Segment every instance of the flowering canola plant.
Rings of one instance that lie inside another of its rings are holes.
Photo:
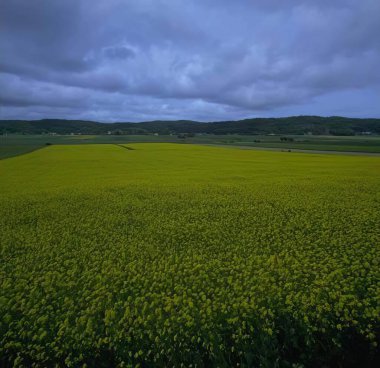
[[[380,308],[380,159],[376,157],[270,152],[178,144],[134,144],[125,149],[119,145],[91,145],[51,146],[26,155],[0,161],[0,363],[7,366],[26,367],[291,367],[333,365],[373,364],[379,355]]]

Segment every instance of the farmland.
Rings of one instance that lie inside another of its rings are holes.
[[[237,149],[186,144],[129,142],[123,135],[118,143],[89,144],[54,144],[26,154],[0,161],[0,362],[4,365],[23,367],[67,366],[72,367],[210,367],[264,367],[355,366],[370,367],[378,363],[380,330],[380,157],[312,154]]]
[[[166,143],[197,144],[229,146],[250,149],[300,150],[311,151],[349,152],[368,153],[380,155],[380,138],[378,135],[368,136],[343,136],[283,135],[257,135],[229,134],[217,135],[213,134],[177,135],[171,135],[167,134],[159,135],[150,134],[134,135],[52,135],[45,134],[31,135],[9,134],[0,136],[0,159],[15,156],[54,144],[64,145],[85,144],[109,144],[132,143]]]

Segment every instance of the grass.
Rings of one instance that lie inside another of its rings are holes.
[[[45,146],[47,144],[43,144],[37,139],[26,139],[21,136],[16,136],[8,138],[4,136],[0,136],[0,159],[10,158],[11,157],[20,155],[32,152]]]
[[[126,142],[117,144],[53,145],[29,154],[0,161],[0,210],[0,363],[19,366],[134,366],[249,366],[278,367],[375,365],[378,358],[380,276],[379,272],[380,236],[380,161],[378,157],[285,153],[174,144],[136,144]]]
[[[293,139],[293,141],[280,141],[281,136],[256,136],[231,135],[229,136],[214,136],[210,139],[207,137],[198,137],[195,139],[199,140],[200,138],[205,139],[206,143],[214,143],[228,145],[249,147],[291,149],[331,151],[350,152],[357,152],[380,153],[380,137],[375,136],[371,137],[352,136],[339,137],[335,136],[314,136],[286,135],[282,136]]]

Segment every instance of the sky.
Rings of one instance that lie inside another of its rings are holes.
[[[127,0],[0,0],[0,119],[26,119],[59,118],[104,121],[132,121],[188,119],[202,121],[214,121],[258,117],[305,115],[368,117],[380,117],[380,0]]]

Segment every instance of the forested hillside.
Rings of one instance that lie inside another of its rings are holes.
[[[162,134],[197,133],[220,134],[306,134],[310,133],[320,135],[344,135],[367,134],[380,134],[380,119],[363,119],[339,117],[297,116],[296,117],[274,118],[258,118],[233,121],[211,122],[206,123],[186,120],[172,121],[153,121],[137,123],[126,122],[110,123],[103,123],[91,121],[54,119],[32,120],[0,120],[0,131],[10,133],[33,134],[51,133],[64,134],[76,133],[89,134],[142,134],[157,133]]]

